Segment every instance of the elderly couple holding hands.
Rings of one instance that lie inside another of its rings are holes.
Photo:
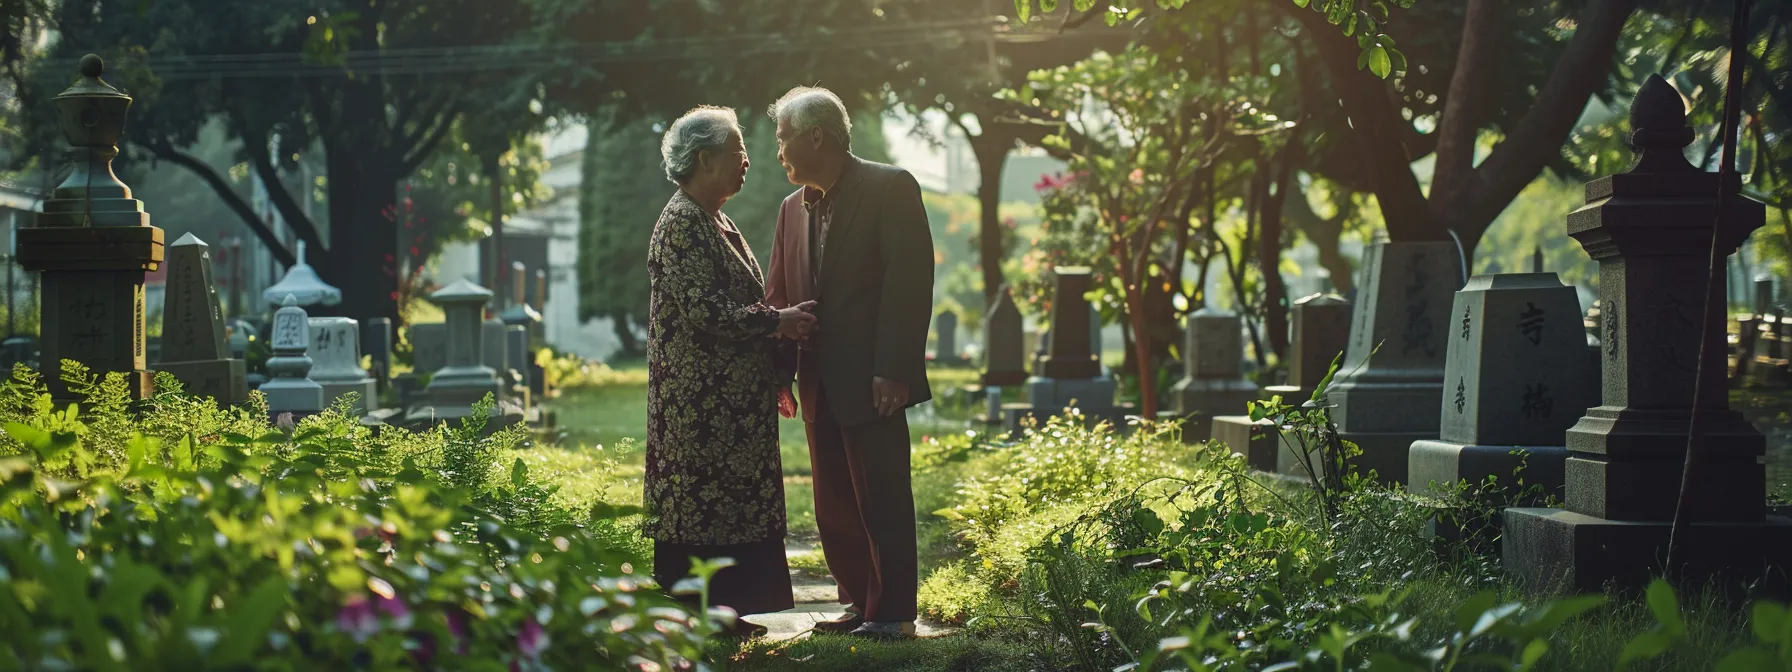
[[[722,206],[743,188],[750,164],[737,118],[729,108],[701,106],[678,119],[665,131],[661,151],[667,177],[678,186],[653,228],[648,257],[651,291],[648,343],[649,423],[646,451],[644,533],[654,540],[655,580],[668,588],[688,575],[693,559],[733,558],[710,582],[710,601],[744,615],[787,610],[794,606],[785,552],[786,517],[777,419],[802,413],[813,471],[814,511],[825,557],[846,616],[816,624],[815,630],[874,637],[913,636],[918,572],[906,408],[931,399],[923,352],[931,311],[934,252],[919,185],[905,170],[857,158],[851,151],[850,117],[839,97],[824,89],[799,86],[771,106],[784,176],[798,188],[781,203],[768,266],[764,269]],[[729,635],[754,636],[764,630],[740,620]]]

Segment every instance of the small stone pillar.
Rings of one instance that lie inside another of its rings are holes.
[[[225,334],[224,320],[214,282],[209,246],[190,232],[167,248],[169,269],[164,309],[161,359],[156,368],[172,375],[181,381],[189,394],[214,398],[221,405],[240,404],[249,398],[244,360],[232,356]]]
[[[526,302],[526,288],[528,276],[523,262],[512,262],[511,267],[511,303],[499,316],[500,320],[507,325],[520,325],[526,328],[532,340],[540,335],[542,319],[541,314],[532,306]]]
[[[371,367],[370,373],[382,391],[388,384],[391,376],[393,334],[391,318],[377,317],[369,319],[363,327],[362,349],[369,355]]]
[[[482,318],[484,307],[493,296],[492,292],[469,281],[462,279],[431,294],[430,299],[442,307],[445,313],[446,355],[444,366],[435,372],[423,393],[425,402],[407,412],[407,421],[416,424],[433,424],[437,421],[468,417],[472,412],[471,406],[489,393],[497,402],[503,395],[497,372],[484,363],[485,346],[484,339],[485,329]]]
[[[956,313],[948,310],[942,310],[935,318],[935,324],[936,344],[934,361],[936,365],[951,367],[959,367],[966,364],[964,357],[960,354],[956,340],[958,325],[958,318]]]
[[[1563,484],[1564,433],[1586,409],[1598,404],[1598,371],[1588,360],[1575,288],[1562,285],[1555,273],[1477,275],[1455,296],[1448,349],[1440,438],[1413,442],[1409,454],[1409,488],[1437,493],[1463,479],[1478,484],[1491,475],[1506,489],[1516,488],[1514,472],[1522,462],[1526,469],[1516,477],[1545,488],[1542,494],[1560,497]]]
[[[314,364],[308,354],[309,330],[307,313],[298,306],[296,297],[289,295],[283,300],[283,305],[275,314],[271,338],[272,355],[266,363],[270,378],[258,388],[267,398],[270,415],[277,416],[283,413],[291,413],[297,418],[319,412],[326,406],[323,387],[308,378]]]
[[[1236,314],[1210,306],[1189,315],[1185,321],[1183,356],[1185,376],[1170,388],[1170,404],[1175,416],[1183,419],[1182,434],[1187,441],[1198,441],[1211,435],[1214,417],[1218,414],[1243,410],[1248,403],[1258,398],[1258,386],[1242,376],[1243,343],[1241,319]]]
[[[131,98],[102,81],[103,61],[91,53],[80,60],[81,80],[54,98],[61,130],[72,148],[73,172],[45,201],[34,226],[17,230],[17,261],[24,270],[40,273],[41,360],[44,383],[59,404],[77,401],[62,380],[62,360],[74,360],[98,375],[124,373],[131,398],[140,399],[153,395],[153,377],[146,367],[144,273],[158,268],[164,257],[162,230],[152,226],[144,206],[114,174],[111,165]]]
[[[519,382],[515,389],[515,396],[524,408],[531,407],[536,400],[532,396],[529,364],[531,357],[529,346],[529,335],[525,326],[519,325],[506,325],[503,340],[506,351],[506,360]]]
[[[1697,361],[1701,338],[1716,345],[1724,327],[1721,321],[1702,322],[1701,309],[1719,175],[1699,170],[1685,160],[1682,148],[1693,140],[1680,95],[1657,74],[1640,89],[1630,109],[1631,141],[1639,156],[1629,172],[1599,179],[1587,184],[1588,205],[1569,215],[1567,229],[1599,263],[1604,325],[1603,405],[1590,409],[1567,434],[1565,509],[1514,508],[1504,511],[1503,557],[1506,568],[1537,588],[1598,592],[1608,581],[1639,588],[1660,572],[1681,487],[1689,421],[1695,412],[1703,415],[1704,445],[1690,495],[1689,523],[1679,541],[1682,578],[1766,579],[1768,592],[1785,589],[1785,567],[1792,566],[1792,519],[1766,515],[1765,438],[1741,414],[1727,407],[1721,346],[1707,349],[1705,362]],[[1723,214],[1718,254],[1725,257],[1764,222],[1764,205],[1737,194]],[[1705,366],[1706,408],[1692,408],[1694,382],[1699,366]]]
[[[997,293],[994,303],[984,318],[983,331],[985,336],[983,385],[987,387],[999,387],[1024,383],[1028,377],[1025,368],[1025,350],[1022,317],[1012,298],[1009,288],[1004,285]]]
[[[1352,468],[1362,474],[1374,470],[1383,483],[1406,483],[1407,451],[1414,441],[1437,437],[1444,390],[1443,381],[1452,294],[1460,287],[1461,273],[1458,250],[1452,242],[1384,242],[1376,242],[1366,250],[1347,354],[1328,396],[1335,405],[1333,416],[1342,438],[1357,444],[1363,453],[1352,460]]]
[[[377,388],[375,380],[360,366],[361,352],[359,340],[360,326],[354,319],[340,317],[309,318],[310,353],[315,364],[308,377],[323,388],[326,406],[351,392],[358,396],[352,408],[357,415],[364,415],[377,408]]]

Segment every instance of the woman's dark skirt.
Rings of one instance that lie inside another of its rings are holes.
[[[693,558],[705,560],[723,557],[733,558],[735,564],[719,571],[710,581],[709,604],[713,606],[728,606],[741,615],[768,613],[794,608],[793,593],[783,539],[776,537],[764,541],[729,545],[698,545],[671,543],[655,540],[654,545],[654,579],[668,591],[681,580],[689,576]],[[677,596],[682,601],[696,606],[697,595]]]

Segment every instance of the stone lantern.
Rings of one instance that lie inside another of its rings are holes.
[[[48,389],[59,402],[75,401],[61,378],[63,359],[79,362],[97,374],[124,373],[132,398],[141,399],[153,394],[153,378],[146,368],[144,273],[157,269],[164,258],[163,231],[152,226],[143,205],[113,173],[111,165],[132,98],[102,81],[103,61],[91,53],[80,60],[80,80],[53,99],[74,166],[71,175],[53,191],[33,225],[17,232],[18,263],[27,270],[41,273],[42,372]]]
[[[316,272],[306,263],[306,243],[298,240],[296,261],[287,271],[280,281],[264,290],[263,297],[268,303],[277,306],[283,305],[285,298],[291,295],[301,307],[318,305],[333,306],[341,302],[341,290],[323,282]]]
[[[1704,282],[1721,178],[1687,163],[1682,149],[1694,139],[1680,94],[1657,74],[1640,89],[1630,108],[1631,140],[1639,155],[1631,170],[1586,184],[1587,205],[1568,215],[1567,230],[1600,265],[1603,400],[1566,431],[1565,503],[1562,509],[1510,508],[1504,514],[1503,557],[1508,570],[1540,587],[1598,591],[1609,582],[1638,588],[1660,572],[1681,487],[1690,420],[1702,415],[1704,441],[1691,491],[1680,557],[1685,578],[1721,576],[1744,580],[1765,578],[1769,592],[1787,586],[1783,568],[1792,563],[1792,520],[1769,513],[1766,507],[1765,438],[1747,419],[1727,406],[1723,348],[1710,347],[1699,362],[1700,339],[1720,344],[1725,326],[1719,310],[1710,323],[1702,320]],[[1721,259],[1764,223],[1764,204],[1736,195],[1726,205],[1717,250]],[[1694,409],[1694,387],[1700,367],[1705,367],[1706,405]]]

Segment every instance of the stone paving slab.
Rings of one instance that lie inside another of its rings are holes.
[[[843,605],[838,602],[836,585],[831,579],[812,577],[805,572],[792,570],[791,574],[795,607],[785,611],[747,616],[744,620],[768,628],[767,641],[792,640],[808,634],[815,623],[843,617],[846,613]],[[956,628],[936,626],[920,621],[917,625],[917,636],[922,637],[939,637],[957,632]],[[817,546],[798,541],[787,541],[786,549],[787,557],[818,552]]]

